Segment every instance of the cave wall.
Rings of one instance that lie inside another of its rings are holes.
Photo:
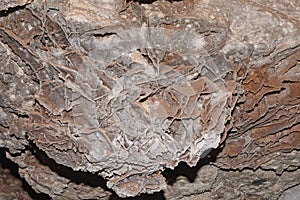
[[[194,1],[173,1],[71,0],[41,0],[27,1],[1,1],[0,10],[0,142],[2,162],[13,162],[9,165],[2,164],[3,175],[0,181],[11,180],[17,184],[0,188],[0,196],[8,199],[14,189],[25,199],[35,198],[39,193],[53,199],[116,199],[121,198],[154,199],[291,199],[296,196],[300,181],[299,165],[300,131],[300,5],[298,1],[238,0],[229,2],[224,0]],[[28,193],[20,187],[26,184],[34,190]],[[15,177],[9,174],[9,166],[14,166]]]

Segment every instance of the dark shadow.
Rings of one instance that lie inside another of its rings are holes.
[[[57,173],[59,176],[64,177],[77,184],[81,184],[88,185],[92,187],[100,187],[106,190],[111,192],[112,194],[109,199],[112,200],[124,200],[122,199],[131,200],[153,200],[151,199],[160,200],[165,200],[164,196],[162,191],[152,194],[141,194],[140,196],[134,197],[122,198],[118,197],[116,193],[112,190],[107,187],[106,184],[107,181],[103,178],[95,174],[89,172],[75,171],[71,168],[58,164],[52,159],[47,156],[46,153],[40,150],[33,144],[31,144],[31,149],[29,149],[34,156],[38,159],[40,163],[49,167],[52,171]],[[14,163],[5,157],[5,149],[0,147],[0,161],[2,168],[10,169],[12,175],[17,178],[21,180],[23,184],[23,189],[30,195],[33,200],[48,200],[52,199],[48,196],[49,195],[36,193],[26,181],[19,176],[18,171],[18,165]]]
[[[163,191],[158,192],[153,194],[142,194],[136,197],[121,198],[117,196],[115,192],[110,189],[106,186],[106,180],[98,175],[87,172],[75,171],[71,168],[58,164],[52,159],[47,156],[46,153],[38,149],[35,144],[31,144],[31,149],[29,149],[41,163],[48,166],[52,171],[56,172],[59,176],[64,177],[68,179],[77,184],[83,184],[88,185],[92,187],[100,187],[113,193],[108,200],[124,200],[122,199],[131,200],[165,200]],[[204,158],[199,161],[195,167],[189,167],[185,162],[180,162],[178,166],[173,170],[167,169],[161,174],[166,178],[168,185],[173,185],[176,181],[177,177],[181,176],[185,176],[190,182],[194,182],[197,175],[199,169],[203,166],[215,161],[218,154],[223,148],[217,148],[219,149],[214,149]],[[41,199],[46,200],[50,199],[49,195],[36,193],[25,180],[20,177],[18,173],[18,165],[14,163],[5,157],[5,149],[0,147],[0,162],[3,168],[10,169],[12,175],[21,180],[22,180],[24,190],[27,191],[33,200],[39,200]]]
[[[135,0],[135,1],[140,3],[141,4],[151,4],[156,1],[158,0]]]
[[[11,14],[17,11],[18,11],[22,10],[26,8],[26,5],[22,6],[18,6],[10,8],[9,8],[6,10],[1,10],[0,13],[0,17],[6,17]]]
[[[10,170],[10,174],[16,178],[17,179],[21,180],[22,184],[23,190],[27,192],[33,200],[49,200],[51,199],[48,195],[35,192],[27,182],[22,178],[20,176],[18,173],[18,165],[13,162],[7,158],[6,157],[5,153],[6,149],[4,148],[0,148],[0,164],[1,168]]]
[[[89,172],[78,171],[74,171],[72,168],[56,163],[56,161],[49,157],[48,157],[46,153],[37,148],[35,144],[31,143],[30,145],[32,149],[31,148],[31,153],[38,159],[41,164],[48,166],[51,170],[59,175],[59,176],[64,177],[68,179],[77,184],[81,184],[88,185],[92,187],[100,187],[106,190],[110,190],[111,191],[106,185],[106,180],[100,176],[97,175]]]
[[[191,183],[194,182],[198,172],[201,167],[210,163],[215,162],[216,158],[218,154],[222,149],[223,148],[212,149],[211,151],[207,156],[199,160],[196,166],[195,167],[191,167],[189,166],[184,162],[180,162],[178,166],[173,170],[169,169],[167,169],[162,173],[163,175],[167,180],[168,185],[173,185],[176,181],[176,180],[179,176],[183,176],[187,178]]]
[[[152,194],[141,194],[140,196],[134,197],[120,198],[113,190],[109,189],[106,185],[106,180],[100,176],[96,175],[89,172],[75,171],[71,168],[58,164],[52,159],[47,156],[46,153],[38,149],[35,145],[36,144],[31,143],[31,147],[33,147],[32,151],[36,158],[43,164],[48,166],[51,170],[55,172],[61,176],[66,178],[77,184],[83,184],[88,185],[94,187],[99,187],[103,188],[103,189],[111,192],[112,194],[109,199],[110,200],[120,200],[124,199],[129,200],[165,200],[164,196],[162,191]]]

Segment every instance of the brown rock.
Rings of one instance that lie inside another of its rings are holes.
[[[232,3],[224,0],[196,1],[182,1],[64,0],[50,1],[4,1],[0,3],[0,145],[6,152],[6,156],[19,166],[18,173],[37,193],[44,193],[55,199],[108,199],[121,197],[162,198],[162,190],[166,199],[276,199],[294,195],[292,187],[299,185],[300,137],[300,25],[299,2],[295,0],[286,2],[278,1],[237,0]],[[20,180],[7,189],[7,185],[0,190],[4,198],[13,198],[11,190],[20,192]]]

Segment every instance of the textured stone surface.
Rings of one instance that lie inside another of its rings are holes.
[[[18,165],[6,158],[5,153],[5,149],[1,148],[0,149],[0,199],[7,200],[23,199],[25,200],[38,199],[49,200],[48,195],[40,193],[36,193],[27,182],[21,179],[19,174],[18,173]]]
[[[166,199],[274,199],[292,195],[292,188],[300,183],[299,170],[300,152],[300,50],[300,6],[298,1],[264,1],[237,0],[230,3],[224,0],[196,1],[154,1],[149,3],[117,0],[68,0],[50,1],[37,0],[33,1],[2,1],[0,18],[0,147],[5,147],[6,156],[19,166],[19,174],[36,192],[48,194],[52,199],[104,199],[134,196],[162,191]],[[161,192],[153,194],[152,198],[163,198]]]
[[[282,194],[279,199],[280,200],[295,200],[299,198],[300,194],[299,190],[300,188],[299,184],[298,186],[297,186],[290,188],[284,192]]]
[[[21,181],[11,175],[9,169],[1,169],[0,172],[0,199],[19,199],[30,200],[31,198],[28,193],[23,190]]]

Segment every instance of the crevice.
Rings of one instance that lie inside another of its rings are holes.
[[[281,175],[285,172],[292,172],[297,171],[300,167],[298,167],[292,170],[287,169],[287,168],[281,171],[283,172],[279,173],[274,169],[268,168],[270,169],[263,168],[260,166],[256,168],[252,168],[247,166],[248,167],[236,168],[224,168],[221,166],[217,165],[214,163],[212,164],[222,171],[227,172],[242,172],[248,170],[252,172],[257,172],[255,171],[260,170],[264,172],[272,172],[278,177],[283,176]]]
[[[106,180],[99,176],[95,174],[88,172],[79,171],[75,171],[71,168],[57,163],[44,152],[37,147],[36,145],[31,142],[30,141],[30,146],[31,146],[30,150],[33,155],[38,159],[40,163],[44,165],[49,167],[52,171],[58,174],[59,176],[64,177],[68,179],[77,184],[81,184],[88,185],[94,187],[100,187],[106,190],[110,190],[106,185]]]
[[[19,11],[25,9],[28,4],[24,4],[26,5],[19,6],[11,7],[6,10],[1,10],[0,13],[0,17],[6,17],[11,14],[17,11]]]
[[[282,83],[285,84],[294,84],[300,81],[292,80],[283,80]],[[300,67],[300,66],[299,65],[299,67]]]
[[[281,194],[278,196],[280,197],[288,190],[293,189],[291,188],[298,187],[300,184],[300,183],[299,183],[292,185],[286,188],[282,191],[281,190]],[[280,199],[279,197],[278,199]]]
[[[20,113],[15,110],[14,109],[11,113],[15,115],[20,119],[21,118],[25,119],[29,119],[29,115],[25,113]]]
[[[134,2],[139,2],[141,4],[152,4],[157,1],[159,0],[130,0]],[[169,3],[184,1],[182,0],[167,0],[169,2],[171,2]]]
[[[97,39],[103,39],[108,38],[115,35],[116,37],[117,35],[117,33],[112,32],[109,32],[105,33],[96,33],[92,35]]]
[[[118,196],[113,190],[109,189],[106,185],[106,180],[100,176],[93,174],[89,172],[75,171],[71,168],[62,165],[57,163],[51,158],[49,158],[46,154],[46,153],[39,149],[37,148],[35,144],[31,143],[31,153],[44,165],[48,166],[52,171],[57,173],[59,176],[64,177],[77,184],[81,184],[88,185],[92,187],[100,187],[103,189],[112,193],[109,199],[110,200],[122,200],[123,198],[118,197]],[[140,196],[134,197],[128,197],[124,199],[128,200],[153,200],[151,199],[160,200],[165,200],[163,193],[163,191],[162,191],[152,194],[141,194]]]
[[[156,1],[158,0],[129,0],[128,3],[133,2],[138,2],[140,4],[152,4]]]

